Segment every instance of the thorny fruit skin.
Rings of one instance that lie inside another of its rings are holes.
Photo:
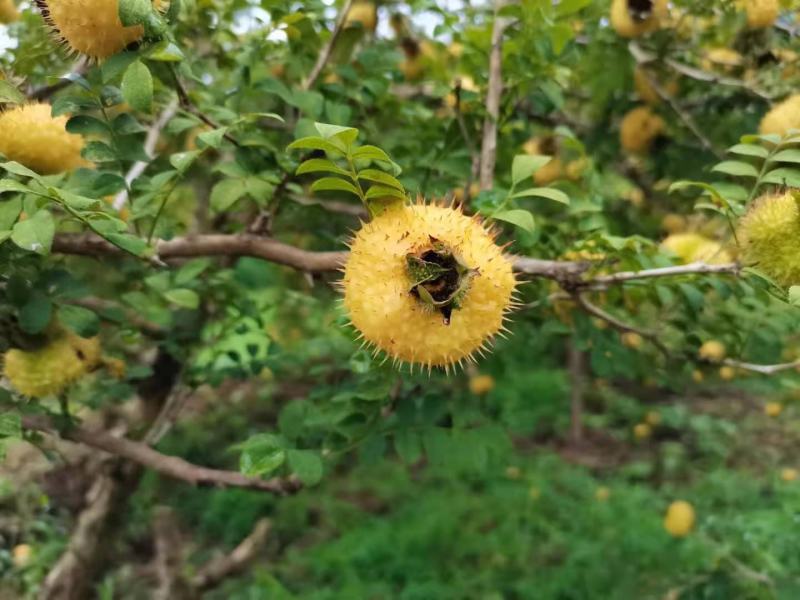
[[[41,397],[58,394],[71,384],[98,366],[101,359],[101,350],[99,338],[83,338],[73,333],[64,332],[36,351],[25,351],[18,349],[13,349],[6,352],[3,358],[4,375],[18,392],[29,397]]]
[[[748,26],[753,29],[772,27],[778,16],[780,8],[778,0],[746,0],[745,5]]]
[[[738,223],[738,237],[743,249],[743,259],[754,266],[781,285],[790,286],[800,283],[800,253],[797,246],[797,241],[800,237],[800,193],[796,190],[789,190],[782,193],[764,195],[752,203],[749,210]]]
[[[689,502],[682,500],[678,500],[671,503],[668,508],[664,520],[664,529],[674,537],[680,538],[685,537],[691,532],[694,527],[696,518],[694,508]]]
[[[618,35],[627,38],[635,38],[654,31],[658,29],[661,21],[665,20],[668,15],[668,0],[613,0],[611,8],[610,20],[612,26]]]
[[[118,0],[36,0],[43,16],[52,29],[54,34],[68,46],[71,51],[86,55],[95,59],[103,59],[112,56],[143,37],[145,31],[141,25],[126,27],[122,25],[118,15],[119,7]],[[164,10],[168,5],[167,0],[153,0],[157,10]]]
[[[65,128],[67,116],[52,117],[50,104],[34,103],[15,107],[0,114],[0,152],[10,160],[18,162],[42,175],[56,174],[88,164],[80,156],[84,141],[81,136],[68,133]]]
[[[665,126],[663,119],[646,106],[639,106],[629,111],[623,118],[620,125],[620,143],[627,152],[642,154],[647,153],[657,137],[663,133]]]
[[[473,353],[488,348],[492,338],[502,330],[505,314],[513,304],[512,296],[516,283],[511,263],[479,220],[465,215],[459,209],[420,203],[408,206],[394,205],[361,228],[353,237],[342,283],[345,307],[360,336],[378,352],[382,351],[395,362],[446,367],[472,358]],[[409,275],[407,257],[429,247],[433,239],[450,249],[473,274],[466,291],[446,323],[442,314],[411,293],[414,284]]]
[[[800,129],[800,94],[794,94],[771,108],[762,119],[759,128],[760,134],[775,134],[783,136],[791,129]]]

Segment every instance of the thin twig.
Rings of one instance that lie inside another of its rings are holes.
[[[495,0],[494,15],[494,21],[491,38],[491,48],[489,62],[489,70],[488,87],[486,101],[486,115],[484,120],[480,159],[480,190],[490,190],[494,184],[494,174],[496,158],[499,112],[503,88],[502,67],[502,60],[503,38],[506,28],[510,26],[513,20],[499,14],[501,9],[507,4],[507,0]]]
[[[586,282],[595,285],[612,285],[634,280],[663,277],[702,274],[730,274],[738,276],[741,272],[742,266],[738,263],[712,264],[701,262],[694,262],[689,264],[634,271],[627,271],[619,272],[608,275],[597,275]]]
[[[150,159],[154,158],[155,149],[162,131],[167,124],[175,115],[178,109],[178,100],[175,99],[168,104],[149,128],[145,139],[144,148],[144,152]],[[143,173],[149,164],[147,161],[136,161],[125,175],[126,188],[116,195],[113,201],[113,208],[118,211],[122,209],[128,201],[129,195],[129,191],[133,182]]]
[[[241,571],[254,559],[267,541],[272,525],[268,519],[261,519],[256,524],[251,533],[228,555],[213,559],[200,568],[191,581],[194,588],[202,592],[215,587],[225,579]]]
[[[171,72],[181,108],[198,118],[204,123],[213,129],[220,129],[221,125],[209,117],[197,107],[193,103],[183,83],[180,79],[175,69],[171,67]],[[233,136],[226,132],[223,137],[235,146],[240,147],[240,144]]]
[[[734,359],[724,359],[723,364],[740,369],[754,372],[766,375],[770,375],[778,372],[800,368],[800,360],[784,363],[774,364],[768,365],[745,362]]]
[[[353,3],[353,0],[346,0],[340,11],[334,28],[329,38],[322,48],[315,64],[308,76],[302,85],[302,90],[309,90],[314,86],[330,59],[332,52],[345,24],[347,16]]]
[[[77,77],[83,77],[88,69],[88,63],[85,58],[81,58],[74,64],[73,69],[70,73],[60,78],[56,83],[38,88],[31,91],[28,95],[30,99],[39,101],[48,99],[58,92],[72,85]]]

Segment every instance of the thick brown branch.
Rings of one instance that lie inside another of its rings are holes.
[[[91,431],[79,426],[70,427],[60,432],[51,420],[42,416],[24,416],[23,423],[24,428],[60,435],[66,439],[86,445],[132,461],[169,477],[187,482],[193,485],[204,485],[253,489],[283,495],[299,490],[299,484],[293,480],[276,479],[266,480],[254,477],[248,477],[238,472],[213,469],[192,464],[181,458],[163,454],[142,443],[119,437],[100,431]]]
[[[230,554],[210,561],[199,570],[191,582],[194,588],[200,591],[206,591],[221,583],[224,579],[233,575],[245,568],[256,556],[259,551],[264,545],[271,529],[271,522],[267,519],[263,519],[257,522],[253,530]]]

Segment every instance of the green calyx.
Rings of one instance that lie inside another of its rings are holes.
[[[407,273],[412,283],[410,293],[427,306],[434,310],[438,310],[443,316],[445,325],[449,324],[452,311],[461,307],[474,277],[478,276],[478,270],[469,268],[459,257],[442,242],[430,237],[431,245],[420,252],[406,254]]]

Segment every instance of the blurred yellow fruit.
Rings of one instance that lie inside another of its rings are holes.
[[[698,355],[701,359],[713,362],[720,362],[726,356],[726,349],[723,343],[716,340],[709,340],[702,344],[698,351]]]
[[[659,84],[666,95],[672,97],[678,94],[679,88],[677,80],[673,79],[662,85],[656,78],[654,74],[647,71],[642,67],[637,66],[634,71],[634,85],[636,92],[641,99],[648,104],[654,105],[659,103],[662,99],[651,81],[654,81]]]
[[[779,416],[782,412],[783,408],[782,404],[778,402],[767,402],[764,407],[764,414],[770,417],[775,417]]]
[[[448,53],[454,58],[459,58],[462,56],[464,48],[460,42],[452,42],[447,49]]]
[[[19,569],[24,568],[30,561],[32,554],[32,549],[30,545],[26,544],[19,544],[14,547],[12,551],[12,561],[15,567]]]
[[[636,349],[640,348],[643,342],[643,338],[640,334],[633,332],[626,332],[620,335],[622,344],[627,347],[632,349]]]
[[[610,21],[613,28],[621,37],[634,38],[658,29],[661,21],[665,20],[668,15],[668,0],[653,0],[649,2],[639,2],[635,0],[613,0],[611,6]]]
[[[661,225],[664,230],[671,234],[681,233],[687,228],[687,221],[684,216],[674,213],[669,213],[662,218]]]
[[[790,129],[800,129],[800,94],[794,94],[772,107],[762,119],[759,128],[760,134],[769,134],[786,135]]]
[[[0,0],[0,24],[9,24],[18,20],[20,16],[20,14],[13,1],[14,0]]]
[[[456,188],[453,192],[453,197],[456,203],[460,204],[464,203],[466,199],[465,192],[465,188]],[[469,198],[474,199],[480,192],[480,186],[478,182],[472,182],[469,188]]]
[[[728,381],[733,380],[736,376],[736,372],[734,368],[729,366],[722,366],[719,371],[719,377],[723,380]]]
[[[646,106],[639,106],[625,114],[620,124],[620,143],[626,151],[634,153],[647,153],[657,137],[663,133],[665,125],[663,119]]]
[[[778,16],[780,7],[779,6],[778,0],[745,0],[745,7],[748,26],[753,29],[771,27],[775,22]]]
[[[667,250],[673,253],[684,263],[690,263],[700,261],[712,264],[724,264],[732,262],[732,255],[717,242],[697,233],[688,232],[671,234],[664,239],[660,246],[662,250]]]
[[[360,25],[366,30],[374,32],[377,25],[377,6],[371,2],[358,1],[353,4],[348,12],[344,25],[346,27],[355,27]]]
[[[286,68],[285,64],[279,63],[271,66],[269,70],[271,75],[276,78],[280,79],[284,77],[286,73]]]
[[[482,395],[491,391],[495,385],[495,379],[490,375],[477,375],[470,378],[469,383],[469,388],[472,393],[476,395]]]
[[[668,508],[663,523],[665,529],[674,537],[682,538],[688,535],[692,530],[694,526],[696,517],[693,506],[687,502],[682,500],[678,500],[671,503]]]
[[[605,502],[610,498],[611,492],[609,488],[604,486],[601,486],[596,489],[595,493],[595,497],[597,501],[601,502]]]
[[[649,411],[645,417],[645,422],[653,427],[658,426],[661,422],[662,418],[660,413],[656,411]]]
[[[531,155],[550,156],[551,160],[536,171],[533,176],[534,181],[539,185],[546,185],[564,176],[564,168],[561,160],[558,156],[558,144],[555,136],[546,136],[542,137],[534,137],[530,139],[523,145],[522,149],[526,154]]]
[[[519,467],[513,466],[508,466],[505,470],[505,474],[508,479],[516,480],[521,478],[522,473]]]
[[[639,423],[634,426],[633,431],[634,437],[638,440],[642,440],[646,439],[650,437],[652,433],[652,429],[650,425],[646,423]]]
[[[399,68],[406,81],[418,81],[424,74],[425,68],[418,55],[414,57],[407,57],[400,63]]]
[[[703,372],[697,369],[695,369],[692,373],[692,378],[695,383],[700,383],[704,380],[704,376]]]
[[[708,49],[705,53],[705,55],[700,65],[706,70],[721,70],[727,72],[733,71],[744,64],[744,60],[741,54],[733,49],[722,47]]]
[[[790,482],[795,481],[798,477],[798,470],[794,468],[783,468],[780,473],[781,479],[785,482]]]

